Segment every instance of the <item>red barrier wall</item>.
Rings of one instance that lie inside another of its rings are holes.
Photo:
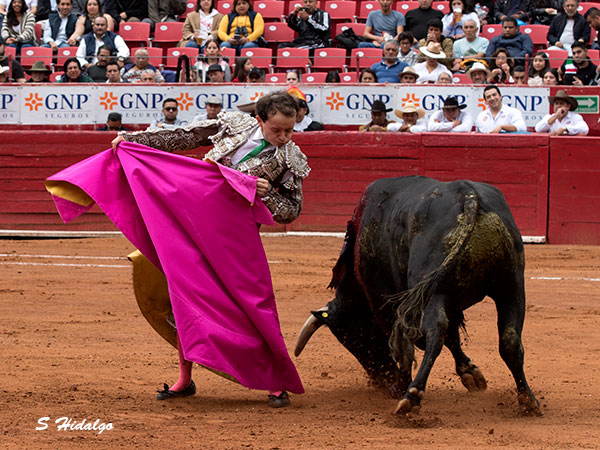
[[[598,138],[550,138],[546,135],[495,135],[428,133],[419,135],[343,132],[295,134],[294,139],[307,155],[312,172],[305,182],[305,202],[303,214],[285,230],[343,231],[364,188],[375,179],[406,175],[425,175],[444,180],[467,179],[491,183],[504,192],[522,234],[526,236],[548,236],[551,243],[575,243],[600,244],[600,199],[598,194],[600,161],[592,155],[598,144]],[[0,133],[0,230],[115,230],[97,207],[68,225],[63,225],[43,184],[44,178],[109,146],[114,134],[98,132],[21,131]],[[191,154],[201,157],[203,149],[198,149]],[[571,201],[575,190],[579,199]]]

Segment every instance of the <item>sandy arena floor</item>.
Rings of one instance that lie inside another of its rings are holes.
[[[193,372],[199,393],[193,397],[165,402],[155,401],[155,392],[164,382],[173,383],[177,376],[176,351],[154,333],[141,315],[133,297],[129,264],[123,257],[133,248],[124,238],[74,240],[0,240],[0,343],[2,350],[0,401],[0,448],[87,448],[320,449],[371,448],[452,449],[478,448],[529,449],[600,448],[600,247],[526,246],[527,310],[524,333],[525,369],[531,387],[543,405],[544,417],[524,418],[517,416],[515,384],[497,352],[496,311],[489,298],[466,312],[469,336],[464,349],[485,374],[489,390],[479,395],[468,394],[454,373],[450,353],[444,349],[433,369],[420,415],[406,418],[392,415],[396,401],[369,385],[361,367],[326,328],[318,331],[299,358],[294,358],[307,392],[293,397],[291,407],[278,410],[267,408],[266,393],[248,390],[198,368]],[[343,240],[335,238],[265,237],[264,241],[271,267],[284,336],[291,354],[298,332],[311,310],[320,308],[332,297],[326,286]],[[113,429],[102,431],[58,431],[55,421],[62,417],[113,425]],[[48,417],[46,430],[36,431],[39,418]]]

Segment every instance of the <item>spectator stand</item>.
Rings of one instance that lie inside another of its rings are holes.
[[[318,49],[315,49],[313,63],[310,69],[311,72],[315,71],[316,72],[327,71],[335,69],[340,70],[347,71],[346,58],[346,49],[340,48],[322,48]]]
[[[548,54],[549,63],[550,67],[558,69],[562,64],[568,57],[568,51],[561,49],[544,49],[544,53]]]
[[[365,1],[359,3],[358,13],[357,18],[357,22],[365,23],[367,19],[370,12],[375,11],[381,9],[378,1],[369,0]]]
[[[292,42],[296,35],[295,31],[288,27],[287,23],[283,22],[270,22],[272,23],[265,24],[263,36],[267,42],[269,47],[275,51],[278,49],[278,45],[283,42]]]
[[[165,57],[164,69],[175,70],[177,66],[178,59],[180,55],[187,55],[190,60],[190,67],[194,65],[199,54],[199,50],[197,48],[185,47],[177,47],[173,48],[168,48]]]
[[[417,1],[400,1],[395,3],[394,8],[396,10],[400,12],[404,15],[409,11],[415,9],[419,8],[419,2]]]
[[[135,47],[130,49],[131,56],[132,60],[137,51],[142,48],[148,51],[149,57],[149,64],[154,66],[159,69],[163,67],[163,49],[159,47]],[[177,23],[176,21],[172,23]]]
[[[280,0],[261,0],[254,3],[253,7],[255,12],[258,12],[262,16],[265,23],[272,22],[278,22],[285,21],[285,17],[286,18],[284,9],[286,4]]]
[[[242,49],[241,54],[242,57],[250,57],[254,66],[264,70],[266,72],[273,72],[273,53],[271,48],[249,48],[247,49]],[[230,49],[234,50],[235,53],[235,49]]]
[[[378,48],[356,48],[351,50],[351,58],[349,66],[353,69],[359,71],[365,68],[370,68],[374,64],[382,60],[382,50]]]
[[[548,44],[547,37],[549,26],[537,24],[527,24],[520,27],[520,31],[525,34],[529,35],[532,40],[534,47],[534,53],[539,50],[547,48]]]
[[[291,48],[282,48],[277,50],[277,60],[275,68],[276,71],[291,69],[299,69],[308,72],[310,63],[309,58],[309,49]]]
[[[119,29],[118,33],[129,47],[136,46],[150,47],[150,24],[145,22],[123,22],[119,25]]]
[[[22,49],[21,54],[21,58],[20,63],[23,68],[26,69],[30,68],[36,61],[43,61],[47,67],[52,68],[53,66],[53,52],[51,48],[41,47],[27,47]]]
[[[176,47],[178,43],[182,38],[183,22],[164,22],[162,23],[156,24],[152,43],[153,47],[167,48]]]

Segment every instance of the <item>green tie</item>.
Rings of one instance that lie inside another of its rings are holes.
[[[240,164],[245,161],[259,154],[268,144],[268,143],[265,139],[261,139],[261,144],[254,149],[240,160],[238,164]]]

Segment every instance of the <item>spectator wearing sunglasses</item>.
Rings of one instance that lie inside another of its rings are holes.
[[[163,103],[162,113],[162,117],[153,121],[147,130],[158,129],[173,129],[182,127],[187,125],[186,121],[179,120],[177,117],[178,113],[178,104],[176,100],[172,98],[167,98]]]

